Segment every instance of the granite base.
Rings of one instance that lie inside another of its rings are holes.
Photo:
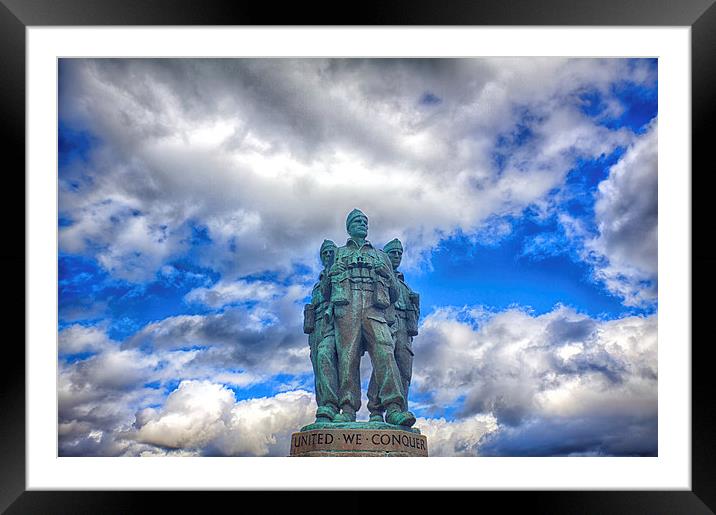
[[[416,428],[405,428],[384,423],[368,422],[355,422],[353,423],[337,423],[313,424],[306,426],[300,431],[292,434],[291,441],[290,456],[312,457],[319,456],[342,457],[353,457],[357,456],[368,457],[428,457],[427,438]]]

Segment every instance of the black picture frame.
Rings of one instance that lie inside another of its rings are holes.
[[[456,25],[691,26],[692,118],[692,277],[699,279],[692,282],[692,342],[673,342],[692,347],[692,491],[590,491],[472,492],[482,502],[498,502],[504,511],[528,502],[532,513],[713,513],[716,508],[716,447],[714,443],[716,405],[709,394],[714,389],[707,349],[711,341],[705,322],[711,308],[708,295],[716,285],[712,271],[716,262],[716,250],[711,250],[707,238],[696,238],[711,225],[705,196],[711,191],[708,181],[713,167],[707,151],[713,146],[706,129],[716,113],[716,0],[587,0],[393,1],[364,2],[342,12],[335,2],[286,3],[278,7],[272,3],[181,0],[0,0],[0,117],[4,137],[0,138],[6,182],[11,180],[3,207],[5,244],[0,254],[14,316],[6,316],[6,327],[13,326],[24,337],[24,321],[25,277],[25,225],[18,222],[18,213],[24,211],[25,185],[25,86],[25,30],[27,26],[138,25]],[[25,491],[25,352],[19,338],[8,337],[0,369],[0,509],[10,513],[130,513],[149,511],[150,502],[159,502],[164,509],[205,512],[220,497],[231,503],[268,502],[243,492],[135,492]],[[361,492],[351,491],[330,496],[325,507],[332,511],[374,510]],[[270,492],[271,505],[288,500],[293,512],[305,505],[306,510],[319,510],[314,501],[307,499],[308,492]],[[426,508],[423,492],[409,493],[411,510]],[[9,199],[18,199],[21,205],[14,205]]]

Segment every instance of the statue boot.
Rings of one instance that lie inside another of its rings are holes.
[[[349,408],[344,408],[341,413],[336,414],[334,418],[333,417],[333,422],[356,422],[356,415],[355,411],[354,411]]]
[[[384,416],[382,412],[376,411],[370,413],[369,421],[372,422],[384,422]]]
[[[338,412],[336,409],[330,406],[320,406],[316,412],[316,423],[329,423],[333,421]]]
[[[416,421],[415,416],[411,412],[407,411],[402,411],[398,405],[394,404],[388,407],[385,420],[389,423],[395,425],[410,427],[414,425]]]

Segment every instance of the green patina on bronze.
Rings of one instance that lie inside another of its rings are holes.
[[[412,427],[400,426],[383,422],[359,421],[355,422],[315,422],[301,428],[300,431],[303,432],[321,429],[338,429],[361,430],[402,430],[417,434],[421,434],[420,429]]]
[[[419,296],[416,292],[412,291],[405,281],[404,275],[397,270],[402,260],[403,250],[402,243],[396,238],[385,245],[383,249],[389,256],[397,280],[398,290],[398,298],[392,307],[393,311],[392,315],[394,322],[391,326],[395,347],[395,359],[400,375],[403,394],[407,401],[411,379],[414,353],[412,347],[413,336],[417,335],[417,322],[419,318]],[[384,406],[380,402],[377,392],[377,382],[374,372],[370,379],[367,395],[371,421],[383,421]]]
[[[416,335],[419,312],[419,296],[407,286],[402,274],[397,269],[402,258],[402,244],[396,239],[387,244],[384,250],[376,249],[367,239],[369,218],[357,208],[347,216],[346,225],[349,238],[344,246],[336,248],[332,241],[326,240],[321,247],[321,257],[324,268],[312,292],[311,304],[306,305],[304,312],[304,331],[308,334],[315,379],[317,409],[316,425],[356,423],[356,413],[360,407],[360,358],[363,353],[368,352],[373,368],[368,394],[370,417],[371,428],[410,428],[415,422],[415,416],[407,410],[407,397],[412,371],[412,336]]]
[[[310,358],[313,368],[315,380],[315,392],[318,408],[316,413],[317,421],[331,421],[339,413],[338,404],[338,384],[336,348],[334,326],[332,322],[329,301],[324,292],[328,291],[326,284],[329,280],[327,272],[334,262],[336,246],[334,242],[325,239],[320,250],[321,259],[324,269],[319,276],[319,280],[313,288],[311,298],[311,303],[306,305],[304,311],[304,332],[309,335]]]

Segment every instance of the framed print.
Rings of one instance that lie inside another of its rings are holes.
[[[710,249],[694,236],[708,218],[697,197],[710,189],[690,169],[705,168],[705,131],[713,106],[716,7],[709,0],[656,9],[647,2],[540,6],[518,3],[385,6],[344,19],[316,7],[281,12],[209,2],[199,11],[192,2],[150,3],[138,9],[114,3],[5,1],[2,10],[6,149],[25,171],[25,227],[6,258],[13,271],[25,260],[25,350],[11,349],[3,376],[3,507],[20,514],[68,504],[76,511],[131,511],[155,490],[340,490],[360,504],[364,490],[469,490],[513,504],[512,489],[544,511],[629,511],[636,505],[653,513],[709,513],[713,506],[713,416],[703,338],[693,331],[709,306],[692,293],[709,287]],[[370,422],[413,434],[414,460],[294,458],[293,445],[338,427],[357,432]],[[334,394],[320,349],[333,349]],[[350,323],[369,303],[353,344]]]

